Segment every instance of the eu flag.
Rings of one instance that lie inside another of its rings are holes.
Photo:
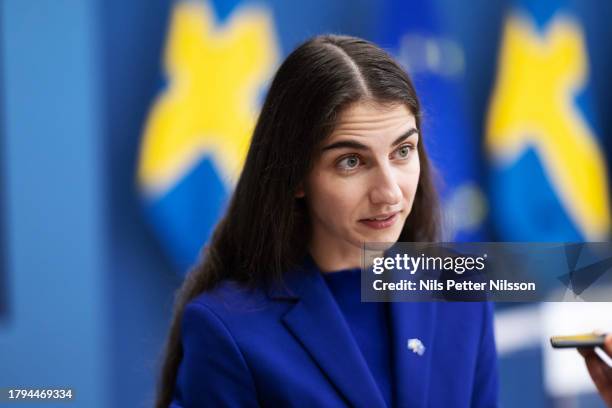
[[[391,51],[411,76],[422,104],[423,116],[423,140],[427,147],[434,166],[439,171],[442,182],[440,186],[443,210],[443,239],[449,241],[478,241],[484,239],[484,224],[488,210],[485,195],[481,188],[480,171],[480,139],[467,119],[465,106],[466,102],[462,87],[465,63],[463,47],[454,39],[442,22],[439,2],[428,2],[389,0],[381,3],[382,12],[376,42]]]

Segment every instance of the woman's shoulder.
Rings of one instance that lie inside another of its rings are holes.
[[[222,280],[211,289],[207,290],[193,298],[186,306],[185,311],[194,310],[204,313],[211,314],[229,326],[236,324],[244,324],[245,319],[252,321],[259,321],[272,318],[276,319],[285,308],[277,302],[274,302],[268,295],[268,291],[262,286],[251,286],[238,282],[230,280]]]
[[[213,288],[206,290],[195,297],[187,305],[198,304],[206,307],[215,310],[229,306],[247,305],[256,302],[261,302],[265,300],[265,291],[260,287],[253,287],[246,284],[232,280],[222,280],[216,284]]]

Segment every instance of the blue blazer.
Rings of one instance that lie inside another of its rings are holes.
[[[184,310],[181,329],[183,353],[171,407],[356,407],[373,408],[386,406],[384,399],[337,304],[319,272],[310,267],[287,275],[284,288],[250,290],[228,280],[193,299]],[[485,302],[465,303],[390,303],[390,331],[393,346],[391,351],[394,407],[497,407],[497,369],[493,330],[491,305]],[[426,350],[420,355],[407,347],[408,340],[417,338]]]

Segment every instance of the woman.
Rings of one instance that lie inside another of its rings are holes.
[[[242,173],[228,209],[203,254],[203,261],[188,275],[177,297],[157,399],[157,407],[262,406],[354,406],[359,407],[494,406],[496,402],[497,375],[490,306],[483,303],[360,303],[359,274],[362,242],[435,241],[438,228],[437,201],[427,155],[421,139],[420,106],[410,78],[387,53],[369,42],[353,37],[328,35],[313,38],[296,49],[279,68],[263,106]]]

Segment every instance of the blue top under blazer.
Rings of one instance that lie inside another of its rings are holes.
[[[340,310],[318,269],[307,265],[286,275],[284,288],[248,289],[234,282],[226,281],[193,299],[184,310],[181,329],[183,353],[171,407],[362,407],[366,408],[385,407],[385,402]],[[391,363],[394,407],[496,407],[498,394],[497,360],[493,333],[491,304],[484,302],[437,302],[390,303]],[[420,355],[407,347],[408,339],[419,339],[426,350]]]

